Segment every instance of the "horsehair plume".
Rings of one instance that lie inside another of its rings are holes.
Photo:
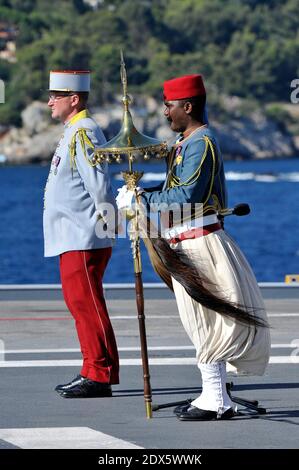
[[[139,227],[142,238],[145,245],[153,268],[158,275],[171,291],[173,291],[173,288],[171,275],[165,266],[157,249],[155,248],[154,243],[155,238],[151,234],[158,234],[157,229],[152,222],[148,216],[147,218],[146,212],[142,206],[142,210],[139,213]]]
[[[199,303],[203,306],[240,323],[251,326],[269,327],[268,323],[257,315],[263,309],[259,308],[249,307],[228,300],[217,295],[209,290],[207,286],[214,285],[208,278],[201,273],[190,258],[182,250],[172,249],[166,239],[162,237],[160,233],[146,214],[143,206],[139,212],[139,229],[149,255],[151,263],[154,269],[167,286],[173,291],[172,277],[183,286],[192,299]]]
[[[149,257],[152,265],[154,269],[159,276],[161,278],[171,291],[173,291],[173,288],[171,276],[169,272],[162,261],[161,256],[160,256],[158,251],[155,247],[154,245],[154,241],[147,237],[144,237],[143,240],[144,243],[148,252]]]
[[[183,286],[192,299],[209,309],[213,310],[222,315],[231,318],[237,322],[251,326],[269,327],[268,323],[262,319],[257,315],[259,309],[252,307],[247,307],[220,297],[208,290],[207,285],[213,285],[210,281],[200,273],[190,258],[180,250],[173,250],[165,239],[160,236],[150,238],[151,221],[146,217],[141,217],[141,222],[140,227],[143,234],[143,240],[147,249],[152,265],[156,272],[169,288],[173,291],[172,277]]]
[[[247,307],[237,303],[231,302],[218,296],[207,289],[206,285],[213,283],[202,276],[190,258],[180,250],[173,250],[169,245],[166,240],[160,237],[160,238],[151,239],[152,246],[158,255],[166,270],[173,278],[183,286],[192,299],[209,309],[213,310],[220,314],[228,317],[240,323],[252,326],[268,327],[268,323],[257,316],[257,310],[262,310],[252,307]]]

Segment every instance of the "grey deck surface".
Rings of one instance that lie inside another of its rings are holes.
[[[53,436],[58,428],[89,428],[146,449],[275,449],[290,449],[299,447],[299,323],[299,299],[267,299],[266,302],[272,328],[272,358],[282,357],[281,363],[270,363],[265,376],[233,378],[235,395],[259,400],[260,405],[267,408],[267,414],[258,416],[240,408],[245,414],[230,421],[204,422],[180,422],[173,413],[173,408],[167,408],[154,412],[151,420],[145,418],[142,366],[126,362],[121,366],[120,385],[114,387],[114,396],[110,398],[79,399],[75,400],[63,399],[53,390],[56,384],[67,382],[80,372],[78,366],[40,366],[24,367],[24,361],[80,360],[74,324],[61,300],[44,301],[14,300],[0,302],[0,338],[2,346],[1,378],[0,449],[24,447],[6,439],[1,430],[21,430],[25,428],[53,428]],[[180,322],[174,299],[146,300],[146,325],[150,359],[173,359],[175,364],[150,365],[153,403],[160,404],[197,396],[201,385],[199,372],[192,362],[194,352]],[[108,300],[108,307],[115,330],[122,360],[140,359],[138,325],[134,300]],[[188,364],[177,365],[181,358],[191,358]],[[5,367],[9,361],[16,361],[13,367]],[[29,447],[36,448],[34,438]],[[75,349],[75,351],[61,351],[64,349]]]

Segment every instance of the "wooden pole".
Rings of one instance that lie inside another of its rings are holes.
[[[143,286],[141,273],[135,273],[135,278],[136,298],[138,317],[139,328],[141,349],[142,362],[144,383],[144,398],[147,418],[152,418],[152,395],[150,382],[150,378],[148,358],[148,354],[146,332],[145,324],[144,305]]]
[[[130,236],[132,243],[132,252],[134,264],[135,283],[136,301],[139,328],[141,352],[144,384],[144,396],[146,412],[146,416],[148,419],[152,418],[152,395],[150,381],[148,354],[145,320],[144,309],[144,299],[142,275],[142,267],[141,262],[139,220],[138,207],[136,207],[133,218],[130,223],[133,223],[133,229]],[[141,177],[143,173],[133,172],[131,167],[131,171],[122,173],[129,189],[134,189],[136,192],[136,184]],[[140,202],[137,193],[136,195],[136,203]]]

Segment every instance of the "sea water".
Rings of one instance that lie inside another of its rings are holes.
[[[225,163],[229,202],[229,207],[242,202],[249,203],[252,213],[243,217],[230,216],[225,219],[225,228],[238,243],[249,261],[259,281],[284,281],[285,274],[299,274],[299,159],[229,161]],[[50,166],[39,166],[30,165],[13,167],[0,165],[0,284],[49,283],[59,283],[58,258],[43,258],[43,234],[42,227],[43,193]],[[126,239],[118,239],[105,275],[104,281],[109,283],[130,282],[134,281],[130,241]],[[163,180],[165,176],[163,162],[138,165],[145,173],[141,183],[144,187],[153,186]],[[141,242],[142,255],[143,277],[144,282],[159,282],[159,278],[153,271],[145,249]],[[115,192],[123,183],[120,173],[126,166],[114,164],[110,166],[112,186]]]

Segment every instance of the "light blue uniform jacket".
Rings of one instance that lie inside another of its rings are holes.
[[[99,220],[99,213],[105,214],[106,203],[110,203],[110,211],[116,209],[115,200],[112,192],[106,163],[95,166],[90,164],[93,154],[93,148],[87,144],[82,145],[77,131],[85,128],[87,137],[96,148],[105,143],[105,138],[101,130],[94,120],[89,117],[85,109],[80,113],[66,125],[62,136],[53,157],[49,174],[45,189],[43,222],[44,232],[44,253],[45,257],[55,256],[68,251],[103,248],[112,246],[113,240],[107,231],[103,230],[104,224],[103,219]],[[75,156],[72,163],[70,150],[72,139],[76,133],[76,139],[74,149]]]

